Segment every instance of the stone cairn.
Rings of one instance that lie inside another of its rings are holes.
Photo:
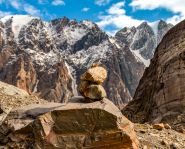
[[[104,81],[105,81],[107,77],[107,73],[106,69],[98,64],[93,64],[85,73],[81,75],[80,80],[81,81],[79,85],[78,89],[81,95],[85,97],[85,99],[87,99],[91,101],[97,101],[101,100],[107,96],[104,87],[102,85]]]

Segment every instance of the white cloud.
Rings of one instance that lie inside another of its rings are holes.
[[[39,5],[40,4],[44,4],[48,3],[48,0],[38,0]]]
[[[137,9],[144,10],[153,10],[159,8],[163,8],[168,10],[176,14],[171,18],[167,19],[167,21],[175,24],[179,22],[180,21],[185,18],[185,5],[184,0],[132,0],[131,4],[130,2],[130,6],[132,6],[136,11]]]
[[[35,16],[41,16],[41,13],[39,9],[38,9],[34,6],[30,4],[25,2],[23,3],[22,1],[18,0],[6,0],[8,1],[3,1],[5,2],[12,7],[20,12],[24,11],[25,12],[28,14]]]
[[[111,0],[95,0],[95,4],[101,6],[103,6],[109,4]]]
[[[65,2],[62,0],[53,0],[52,3],[52,5],[56,6],[61,5],[65,5]]]
[[[0,18],[10,15],[11,15],[11,12],[6,12],[0,11]]]
[[[183,15],[175,15],[172,17],[167,19],[166,21],[169,23],[174,24],[174,25],[178,23],[184,19],[185,19],[185,16]]]
[[[36,16],[40,16],[40,10],[39,10],[32,5],[28,4],[23,4],[23,8],[25,12],[31,15]]]
[[[82,12],[86,12],[90,10],[90,8],[86,7],[81,10]]]
[[[125,10],[122,8],[126,5],[125,4],[124,2],[119,2],[117,3],[112,5],[108,11],[109,14],[115,14],[120,15],[125,14]]]
[[[21,3],[19,1],[15,0],[11,0],[10,2],[9,0],[10,5],[14,8],[16,9],[20,9],[21,7]]]
[[[104,28],[108,26],[112,25],[119,29],[120,29],[126,26],[127,27],[137,26],[144,21],[146,20],[139,20],[135,19],[130,16],[124,15],[108,15],[104,16],[100,16],[98,17],[102,20],[96,23],[101,27]]]
[[[105,15],[100,14],[99,17],[100,21],[96,22],[102,29],[104,29],[109,26],[113,26],[117,29],[108,33],[112,34],[114,33],[118,30],[121,29],[126,26],[127,27],[137,26],[141,24],[141,23],[146,20],[142,20],[134,19],[133,17],[126,15],[126,12],[124,8],[125,5],[124,2],[119,2],[115,4],[114,4],[107,10],[107,14]]]

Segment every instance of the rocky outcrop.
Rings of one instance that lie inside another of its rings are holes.
[[[103,100],[103,103],[99,102],[99,101],[91,103],[82,103],[80,98],[71,99],[71,103],[66,104],[52,103],[47,104],[43,105],[32,105],[12,110],[9,115],[6,119],[4,124],[0,126],[3,129],[4,133],[0,135],[0,145],[4,147],[17,148],[21,148],[25,149],[30,148],[43,148],[58,149],[87,148],[91,149],[96,148],[103,149],[108,147],[112,149],[116,149],[129,148],[138,149],[138,141],[135,134],[133,124],[123,116],[116,106],[113,103],[106,99]],[[1,133],[2,131],[0,128]]]
[[[40,99],[39,98],[35,96],[31,96],[24,90],[18,88],[12,85],[7,84],[0,81],[0,107],[4,107],[7,108],[5,107],[17,108],[21,106],[25,106],[31,104],[43,103],[47,103],[47,101]]]
[[[134,100],[127,105],[123,112],[127,117],[134,122],[148,122],[148,121],[156,123],[163,122],[168,122],[173,128],[177,129],[180,127],[184,128],[185,124],[183,118],[183,114],[185,111],[185,98],[184,89],[185,91],[184,83],[185,73],[184,69],[185,65],[184,61],[185,59],[185,36],[184,38],[185,30],[185,21],[183,21],[177,25],[170,30],[165,36],[157,48],[154,57],[151,62],[150,66],[146,69],[144,74],[141,80],[134,96]],[[178,120],[178,124],[176,123]]]

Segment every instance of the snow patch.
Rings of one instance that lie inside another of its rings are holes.
[[[150,63],[150,59],[147,60],[143,58],[141,54],[140,55],[139,50],[131,50],[131,51],[135,57],[137,61],[142,62],[143,62],[146,67],[148,67]]]
[[[30,54],[33,59],[38,65],[43,66],[43,68],[48,66],[46,65],[53,65],[57,63],[59,61],[60,61],[61,56],[60,55],[59,53],[55,53],[54,51],[51,51],[48,53],[41,52],[30,49],[25,49],[26,52]]]
[[[1,22],[5,23],[6,22],[13,17],[13,15],[10,15],[6,16],[0,19]]]
[[[71,67],[73,66],[69,66],[65,61],[65,66],[67,67],[68,71],[68,75],[71,77],[72,81],[72,88],[73,96],[78,96],[77,85],[76,81],[76,77],[75,70]],[[74,77],[73,78],[73,76],[74,76]]]
[[[68,27],[69,26],[65,27],[63,31],[64,31],[64,34],[67,39],[67,41],[70,45],[74,45],[76,42],[77,41],[81,39],[81,38],[87,34],[87,30],[86,30],[83,28],[78,27],[74,28],[76,27],[70,27],[72,26]]]
[[[1,19],[1,21],[2,19],[4,23],[10,19],[12,19],[12,30],[14,34],[15,39],[17,39],[17,38],[22,27],[27,24],[33,19],[36,18],[29,15],[11,15],[13,16],[8,16]]]
[[[109,41],[118,48],[120,49],[121,48],[119,44],[118,44],[114,38],[109,37]]]
[[[74,54],[68,55],[68,59],[76,66],[82,67],[80,66],[86,66],[87,68],[91,66],[94,62],[98,60],[102,60],[107,59],[108,55],[109,53],[110,55],[111,50],[109,46],[111,44],[107,41],[104,41],[104,42],[100,44],[97,46],[93,46],[91,47],[87,50],[83,50],[79,51]]]
[[[84,20],[83,19],[82,24],[86,25],[89,29],[91,29],[96,26],[95,25],[93,22],[87,20]]]
[[[154,21],[156,22],[149,23],[149,24],[153,30],[156,37],[157,37],[158,29],[159,21]]]

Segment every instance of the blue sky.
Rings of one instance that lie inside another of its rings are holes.
[[[79,21],[82,20],[90,20],[97,23],[101,28],[110,33],[112,33],[126,26],[130,27],[139,25],[141,22],[146,21],[152,24],[161,19],[165,20],[170,23],[175,24],[185,18],[185,0],[0,0],[0,18],[7,15],[18,14],[27,14],[40,17],[44,20],[48,21],[52,19],[64,17],[65,16],[71,19],[75,19]]]

